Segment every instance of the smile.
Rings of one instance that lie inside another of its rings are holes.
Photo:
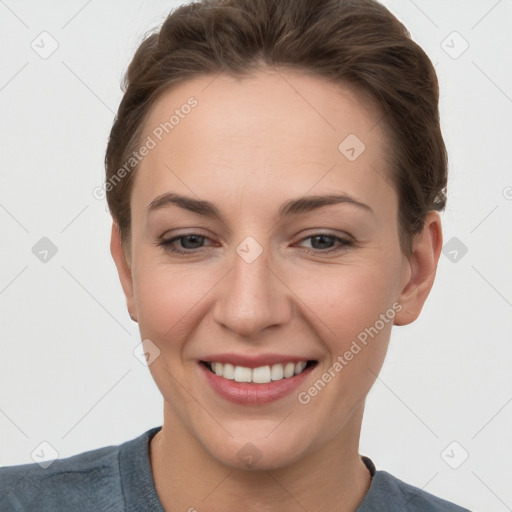
[[[238,366],[229,363],[213,362],[203,362],[211,372],[222,378],[242,383],[267,384],[271,382],[290,378],[301,374],[305,369],[314,364],[314,361],[301,361],[296,363],[292,362],[281,364],[266,365],[253,368]]]
[[[318,365],[318,360],[301,357],[288,356],[281,354],[261,354],[257,356],[251,356],[239,354],[212,354],[198,361],[205,382],[215,395],[223,399],[239,405],[261,405],[276,401],[290,395],[301,387]]]

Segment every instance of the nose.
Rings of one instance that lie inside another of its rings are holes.
[[[224,328],[233,331],[241,337],[256,339],[260,333],[271,327],[276,328],[285,324],[290,321],[292,310],[291,294],[278,270],[271,267],[265,250],[261,255],[252,262],[247,261],[237,253],[234,254],[232,270],[227,274],[218,290],[219,295],[214,308],[214,320]]]

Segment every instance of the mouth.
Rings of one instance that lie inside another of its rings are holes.
[[[306,360],[295,363],[293,362],[279,363],[271,365],[265,365],[252,368],[248,367],[234,365],[230,363],[224,363],[212,361],[201,361],[202,364],[212,373],[224,379],[242,383],[265,384],[290,378],[301,374],[318,363],[316,360]]]
[[[244,361],[247,366],[232,364],[236,361],[229,362],[211,361],[203,360],[199,362],[206,382],[215,394],[221,398],[238,405],[261,405],[276,401],[290,395],[302,385],[318,364],[318,360],[301,360],[297,359],[294,361],[270,362],[263,364],[252,361],[248,363]]]

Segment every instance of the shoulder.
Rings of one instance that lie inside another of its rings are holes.
[[[62,459],[55,459],[49,465],[34,463],[3,467],[0,468],[0,510],[7,512],[23,510],[25,511],[36,510],[43,512],[67,509],[76,511],[89,510],[123,510],[122,495],[118,458],[120,446],[107,446]]]
[[[470,512],[469,510],[433,495],[421,489],[406,483],[385,471],[378,470],[373,477],[371,486],[365,498],[356,512],[367,512],[386,509],[386,510],[414,512]]]

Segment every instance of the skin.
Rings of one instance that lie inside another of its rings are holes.
[[[265,69],[241,80],[223,74],[190,79],[165,92],[148,113],[141,141],[193,95],[199,103],[142,161],[136,173],[131,200],[131,237],[124,249],[116,224],[112,230],[111,250],[131,314],[139,323],[141,339],[150,339],[161,352],[148,367],[164,398],[164,428],[151,442],[150,459],[157,492],[166,511],[189,510],[192,506],[201,511],[269,510],[354,511],[365,495],[372,480],[357,451],[365,400],[383,363],[393,325],[406,325],[417,318],[432,287],[442,244],[441,220],[437,212],[428,212],[423,231],[414,238],[412,255],[406,256],[400,250],[397,219],[398,198],[385,167],[386,149],[378,113],[358,92],[297,71]],[[298,402],[297,392],[265,405],[233,404],[220,397],[207,385],[198,360],[215,353],[295,355],[319,361],[298,391],[306,391],[348,350],[358,334],[374,324],[394,304],[402,309],[306,406]],[[290,199],[334,193],[347,194],[370,207],[372,211],[349,203],[336,204],[280,219],[279,207]],[[149,213],[148,205],[166,191],[212,202],[222,213],[222,220],[206,217],[171,204]],[[205,236],[202,248],[189,239],[174,241],[174,247],[191,251],[189,255],[174,255],[156,244],[163,237],[167,240],[190,232]],[[337,148],[348,134],[355,134],[367,147],[355,161],[349,161]],[[250,235],[264,251],[250,265],[236,252],[236,247]],[[261,457],[250,469],[236,454],[249,442]],[[343,246],[336,238],[314,239],[319,233],[353,239],[353,246]]]

